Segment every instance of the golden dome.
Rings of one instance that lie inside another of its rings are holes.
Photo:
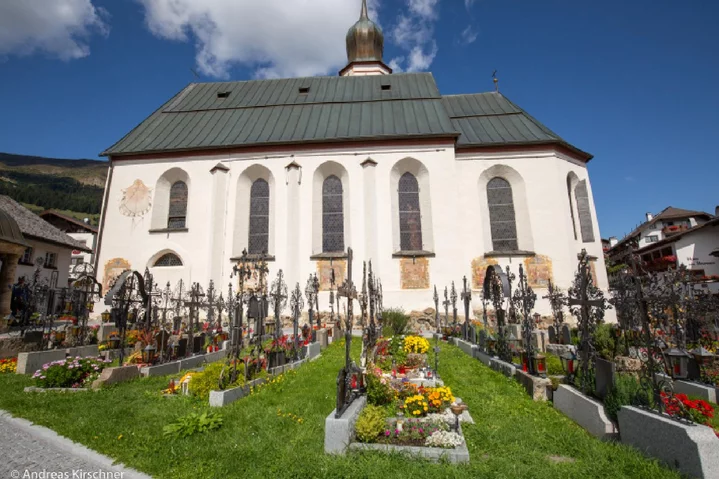
[[[348,62],[378,61],[382,63],[383,51],[383,34],[381,28],[369,19],[366,0],[362,0],[362,5],[360,18],[349,30],[346,37],[346,47]]]

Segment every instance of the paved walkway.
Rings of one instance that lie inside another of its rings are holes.
[[[59,435],[53,431],[20,418],[15,418],[5,411],[0,410],[0,479],[19,479],[26,477],[33,477],[30,473],[36,473],[35,477],[43,477],[36,474],[43,471],[61,473],[53,477],[73,478],[92,477],[102,477],[122,479],[149,479],[149,476],[119,465],[113,465],[113,460]],[[96,473],[100,471],[116,474],[102,475]]]

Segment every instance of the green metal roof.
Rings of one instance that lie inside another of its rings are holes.
[[[263,145],[380,139],[438,137],[458,138],[457,147],[556,142],[566,144],[561,138],[498,93],[441,96],[431,73],[403,73],[390,75],[337,77],[319,77],[190,84],[114,145],[101,154],[110,156],[142,153]]]

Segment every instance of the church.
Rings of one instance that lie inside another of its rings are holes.
[[[320,280],[320,310],[328,310],[331,270],[341,282],[347,267],[347,247],[354,249],[354,279],[357,284],[363,260],[371,260],[374,272],[382,280],[385,307],[402,307],[407,312],[432,307],[434,285],[441,292],[454,281],[459,292],[464,275],[473,289],[473,310],[481,309],[481,287],[489,265],[509,266],[516,275],[521,264],[538,297],[536,310],[543,315],[552,312],[544,296],[550,280],[564,290],[571,285],[582,248],[593,257],[592,273],[597,285],[606,291],[608,284],[587,164],[593,156],[568,143],[498,91],[442,96],[431,73],[394,73],[383,61],[383,33],[368,16],[364,0],[359,18],[346,35],[347,63],[337,76],[188,84],[104,153],[110,161],[96,252],[96,272],[105,292],[122,270],[149,268],[160,287],[180,280],[207,285],[211,280],[224,291],[232,280],[233,267],[245,249],[250,257],[267,254],[270,281],[281,268],[291,289],[298,281],[302,290],[312,274]]]

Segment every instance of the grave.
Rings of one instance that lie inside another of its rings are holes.
[[[598,357],[595,360],[595,389],[598,397],[603,400],[614,385],[616,366],[614,362],[605,360]]]
[[[530,374],[519,369],[515,369],[514,378],[522,385],[523,385],[527,392],[534,401],[547,401],[550,397],[552,386],[551,380],[547,378],[543,378],[530,375]]]
[[[689,424],[672,419],[667,416],[630,406],[623,406],[618,413],[618,419],[622,442],[636,448],[645,454],[657,459],[691,477],[705,479],[713,479],[719,477],[719,440],[711,428],[703,425]]]
[[[531,332],[532,338],[532,344],[535,352],[542,352],[542,353],[546,352],[546,345],[549,343],[548,334],[545,330],[535,330]]]
[[[138,367],[133,365],[108,368],[103,369],[98,379],[94,381],[91,386],[94,390],[100,388],[104,385],[110,385],[135,379],[140,377],[140,373]]]

